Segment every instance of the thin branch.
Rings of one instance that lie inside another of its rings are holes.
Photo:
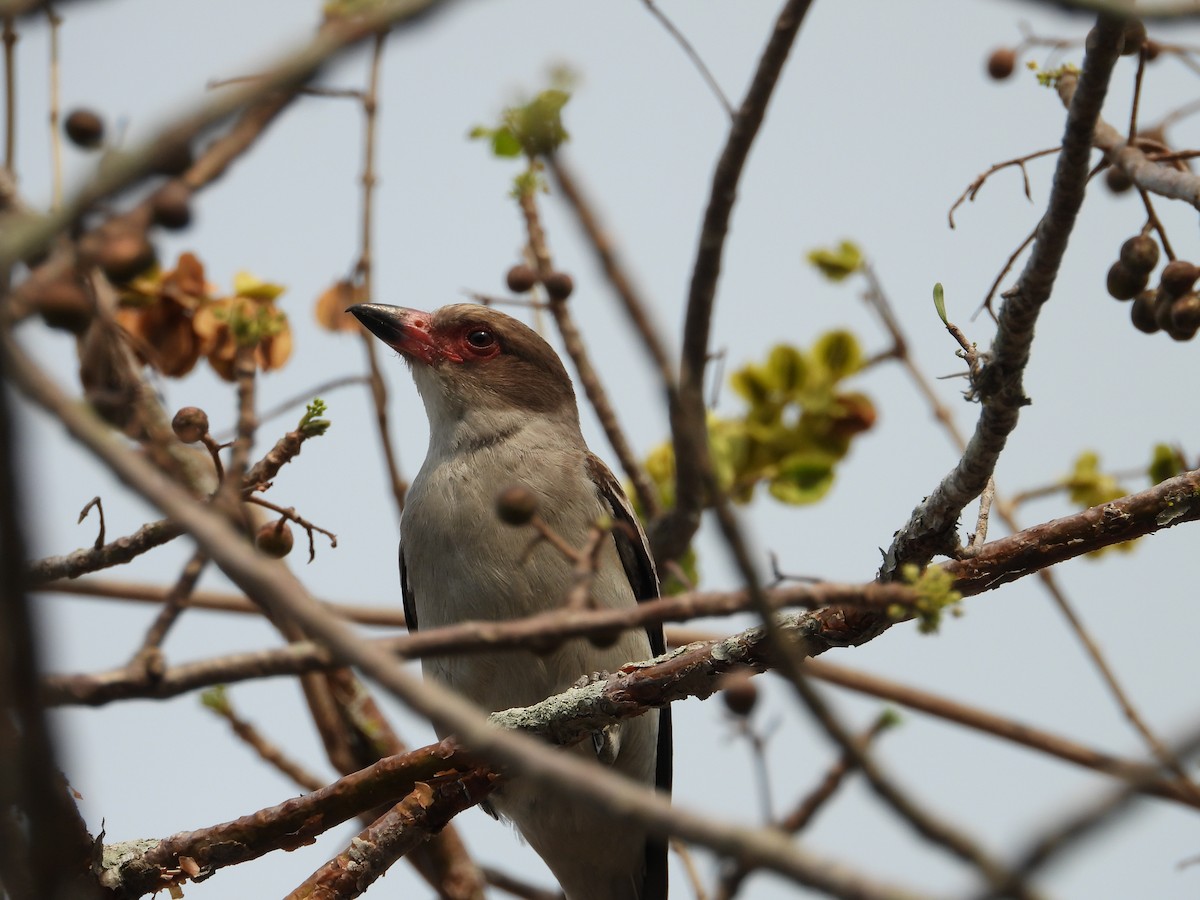
[[[1042,305],[1048,300],[1083,198],[1096,125],[1120,45],[1123,21],[1101,16],[1095,29],[1096,40],[1088,51],[1070,103],[1064,137],[1050,198],[1026,267],[1002,306],[990,358],[973,385],[984,404],[974,434],[958,464],[915,509],[908,522],[898,531],[885,556],[880,576],[893,579],[903,563],[925,564],[936,554],[952,553],[957,542],[954,533],[962,509],[982,492],[1018,419],[1020,408],[1028,403],[1022,378],[1029,359],[1035,325]],[[1068,72],[1060,78],[1059,92],[1070,89],[1063,84],[1077,78]]]
[[[651,539],[655,556],[660,564],[683,555],[699,526],[701,511],[709,500],[704,489],[705,475],[711,470],[704,392],[711,324],[724,247],[740,178],[775,87],[811,0],[787,0],[776,20],[770,37],[760,58],[749,89],[738,110],[714,172],[691,277],[684,327],[678,390],[668,383],[670,418],[676,470],[676,506],[651,525]]]
[[[158,134],[124,153],[113,155],[105,166],[100,168],[92,180],[58,209],[44,216],[31,216],[11,225],[0,238],[0,266],[36,255],[95,204],[144,177],[165,148],[189,142],[202,132],[241,110],[272,96],[300,85],[330,60],[378,32],[416,19],[436,7],[447,5],[436,0],[387,0],[352,18],[329,20],[311,41],[275,60],[260,80],[205,98],[205,102],[170,121]],[[0,16],[4,9],[20,5],[11,2],[0,5]]]
[[[662,10],[656,6],[654,0],[642,0],[648,10],[679,45],[698,71],[731,120],[735,117],[735,110],[713,75],[696,50]]]
[[[251,723],[242,718],[234,708],[224,688],[216,688],[206,694],[203,699],[205,707],[226,721],[235,735],[264,761],[307,792],[322,790],[326,783],[290,757],[279,747],[270,741]]]
[[[1032,201],[1032,197],[1028,175],[1025,164],[1034,159],[1060,152],[1061,146],[1050,148],[1038,151],[995,164],[981,174],[965,189],[952,206],[947,214],[950,229],[955,229],[954,213],[963,203],[969,200],[973,203],[979,191],[990,176],[1010,166],[1018,166],[1021,172],[1023,181],[1023,188],[1026,198]]]
[[[549,306],[564,343],[565,348],[574,365],[586,395],[625,474],[630,480],[639,503],[648,515],[654,515],[659,509],[656,489],[631,447],[608,396],[592,363],[581,334],[570,312],[566,298],[549,295]],[[517,198],[526,224],[528,243],[540,280],[543,284],[554,272],[550,254],[534,196],[530,191],[522,191]]]
[[[355,269],[363,295],[373,302],[373,253],[372,248],[375,188],[377,183],[375,168],[379,95],[379,79],[386,34],[382,32],[376,35],[373,45],[367,87],[360,95],[364,117],[362,185],[360,251]],[[375,411],[376,427],[397,515],[403,512],[408,485],[401,472],[397,452],[391,437],[388,407],[388,387],[383,375],[374,338],[360,330],[367,360],[370,392]]]
[[[76,580],[51,581],[32,586],[31,590],[49,593],[161,604],[166,598],[170,590],[162,586],[98,578],[83,577]],[[355,605],[323,601],[330,610],[346,620],[365,625],[399,628],[406,628],[403,611],[395,607]],[[240,594],[212,591],[194,591],[184,603],[188,608],[245,614],[262,615],[262,609]]]
[[[60,129],[61,92],[60,49],[60,31],[63,20],[49,3],[44,6],[49,28],[49,116],[50,140],[52,151],[52,206],[57,207],[62,204],[63,194],[62,136]]]
[[[183,532],[179,526],[167,518],[144,525],[131,535],[122,537],[99,548],[81,549],[63,556],[49,557],[30,563],[28,577],[31,585],[40,586],[57,579],[71,578],[129,562],[139,556],[180,536]]]
[[[146,674],[150,674],[150,659],[152,655],[156,657],[161,668],[161,645],[168,632],[186,605],[187,600],[199,579],[207,562],[207,558],[202,551],[196,551],[188,561],[175,584],[165,597],[159,613],[145,635],[140,648],[131,661],[130,666],[143,666]]]
[[[2,39],[4,47],[5,95],[5,167],[9,173],[15,173],[16,107],[16,89],[15,48],[18,38],[14,25],[13,17],[9,15],[4,17]]]
[[[844,757],[860,770],[876,794],[923,837],[973,866],[1003,897],[1032,898],[1040,896],[1027,885],[1021,872],[1006,866],[966,835],[963,829],[939,816],[921,804],[879,767],[865,749],[846,728],[806,677],[799,677],[792,681],[808,709],[842,750]]]
[[[1200,801],[1178,782],[1164,779],[1157,767],[1114,756],[1078,743],[1067,738],[985,710],[884,678],[821,660],[808,660],[804,668],[811,676],[835,685],[905,706],[1075,764],[1136,784],[1140,792],[1194,807],[1200,808]]]
[[[548,166],[558,189],[557,194],[566,199],[596,256],[610,284],[622,302],[629,318],[659,372],[663,385],[670,390],[675,389],[675,369],[658,328],[652,320],[649,311],[652,306],[635,287],[627,266],[621,258],[606,229],[600,220],[594,206],[584,193],[576,176],[564,161],[560,152],[547,159]]]

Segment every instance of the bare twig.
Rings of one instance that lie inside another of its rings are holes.
[[[105,530],[105,522],[102,503],[100,496],[96,496],[85,505],[81,510],[76,523],[81,525],[92,508],[96,508],[99,521],[99,526],[97,536],[92,548],[97,551],[101,550],[104,546]]]
[[[206,692],[202,699],[204,706],[226,721],[235,735],[263,760],[307,792],[319,791],[326,785],[326,781],[316,776],[299,763],[291,758],[279,747],[270,741],[251,723],[243,719],[230,702],[227,691],[222,687],[216,687]]]
[[[676,468],[676,506],[651,525],[651,539],[656,559],[661,563],[682,556],[699,526],[701,510],[710,499],[705,489],[706,476],[711,474],[704,393],[711,323],[725,242],[740,178],[775,87],[811,0],[787,0],[779,13],[748,90],[738,110],[714,172],[691,277],[684,328],[678,390],[668,384],[670,418]]]
[[[948,211],[948,219],[950,228],[955,228],[954,213],[966,201],[974,201],[979,191],[990,176],[1010,166],[1018,166],[1021,172],[1023,181],[1023,188],[1026,198],[1032,201],[1032,197],[1028,175],[1025,164],[1034,159],[1060,152],[1062,146],[1057,146],[1028,154],[993,165],[987,170],[979,175],[963,192]]]
[[[150,677],[161,674],[162,664],[161,645],[168,632],[182,611],[207,562],[207,558],[202,551],[196,551],[188,561],[175,584],[164,599],[162,608],[144,637],[141,646],[129,664],[131,669],[140,669],[142,675]]]
[[[594,206],[584,193],[576,176],[564,161],[561,152],[549,158],[548,166],[558,188],[557,193],[567,200],[587,238],[610,284],[621,300],[629,318],[659,372],[663,385],[674,390],[676,379],[675,368],[664,345],[660,330],[651,319],[649,310],[651,306],[634,285],[627,266],[621,258],[607,231],[600,221]]]
[[[49,122],[52,159],[52,204],[56,209],[63,201],[62,135],[60,129],[60,30],[62,23],[61,17],[48,2],[44,7],[49,27],[48,35],[50,56],[49,63]]]
[[[67,555],[43,558],[30,564],[28,577],[31,584],[40,585],[57,579],[70,578],[129,562],[133,559],[180,536],[183,532],[179,526],[167,518],[144,525],[131,535],[122,537],[102,547],[85,550],[81,549]]]
[[[1091,149],[1099,114],[1119,48],[1123,21],[1102,15],[1095,29],[1096,40],[1086,55],[1069,108],[1063,144],[1047,209],[1038,229],[1031,255],[1015,287],[1006,294],[989,360],[973,384],[983,406],[974,434],[962,458],[913,512],[908,522],[898,531],[885,556],[880,577],[893,579],[904,562],[924,564],[936,554],[953,552],[957,542],[953,531],[963,507],[982,492],[1018,419],[1020,408],[1028,403],[1022,377],[1030,355],[1035,323],[1042,306],[1048,299],[1083,197]],[[1065,90],[1063,83],[1076,77],[1068,73],[1060,78],[1060,91]]]
[[[4,46],[5,93],[5,167],[9,173],[15,173],[16,104],[15,46],[18,39],[12,15],[4,16],[2,39]]]
[[[548,302],[568,355],[571,359],[587,397],[625,474],[629,478],[642,509],[652,516],[659,508],[656,489],[633,451],[607,394],[593,365],[585,344],[568,306],[567,299],[550,295]],[[526,225],[529,248],[537,269],[539,279],[543,284],[554,272],[549,250],[534,196],[531,191],[520,191],[518,200]]]
[[[821,660],[808,660],[804,668],[810,675],[823,681],[911,708],[1093,770],[1102,772],[1138,785],[1140,792],[1199,808],[1200,802],[1178,782],[1164,779],[1156,766],[1117,757],[1080,744],[1065,737],[960,702],[887,679]]]
[[[732,105],[709,69],[695,49],[664,12],[656,6],[654,0],[642,0],[649,11],[680,46],[698,71],[729,117],[733,119],[735,115]]]

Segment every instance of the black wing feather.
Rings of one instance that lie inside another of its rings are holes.
[[[406,566],[404,556],[403,543],[399,548],[399,570],[403,608],[407,628],[409,632],[415,632],[419,629],[414,598],[407,580]]]
[[[656,599],[660,595],[658,578],[646,535],[629,501],[616,478],[599,458],[590,453],[587,457],[588,471],[601,496],[611,510],[615,522],[623,523],[624,527],[614,528],[613,535],[622,564],[638,601]],[[653,836],[646,842],[646,873],[639,900],[666,900],[668,887],[667,860],[667,841]],[[669,705],[660,709],[656,761],[656,788],[670,795],[673,779],[671,710]],[[662,623],[646,626],[652,652],[658,656],[666,651]]]

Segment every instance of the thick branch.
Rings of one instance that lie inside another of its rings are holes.
[[[1102,16],[1092,33],[1077,87],[1069,107],[1064,137],[1046,213],[1038,227],[1031,255],[1014,288],[1006,294],[990,356],[973,384],[983,406],[974,434],[958,464],[915,510],[893,540],[880,573],[884,579],[893,579],[904,562],[927,563],[935,554],[950,554],[956,545],[955,527],[964,507],[982,492],[1016,423],[1020,408],[1030,402],[1025,393],[1023,378],[1040,309],[1049,297],[1084,195],[1095,128],[1121,44],[1122,21]]]

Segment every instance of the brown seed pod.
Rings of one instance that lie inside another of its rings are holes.
[[[1111,266],[1107,275],[1107,289],[1110,295],[1119,300],[1130,300],[1146,287],[1148,280],[1148,272],[1143,271],[1139,272],[1134,271],[1119,260]]]
[[[1116,165],[1111,165],[1106,169],[1104,178],[1106,187],[1114,194],[1120,194],[1126,192],[1133,186],[1133,182],[1125,171]]]
[[[1142,292],[1135,298],[1131,307],[1130,315],[1133,326],[1144,333],[1151,334],[1160,330],[1156,315],[1156,304],[1154,292]]]
[[[565,301],[573,291],[573,280],[570,275],[564,272],[552,272],[544,279],[544,286],[551,299],[558,301]]]
[[[518,264],[511,267],[506,274],[506,282],[509,289],[515,293],[525,293],[531,290],[537,281],[537,275],[530,266],[523,264]]]
[[[82,108],[74,110],[68,114],[64,122],[64,131],[73,144],[81,148],[91,150],[99,148],[103,144],[105,128],[103,119],[94,111]]]
[[[1168,330],[1171,326],[1171,306],[1175,298],[1160,286],[1155,295],[1154,306],[1154,310],[1156,322],[1160,330]]]
[[[258,549],[266,555],[275,558],[283,558],[290,553],[294,545],[294,537],[286,519],[282,518],[276,521],[264,524],[257,532],[255,542]]]
[[[1153,61],[1158,58],[1162,51],[1162,45],[1151,39],[1147,38],[1142,45],[1145,58],[1147,62]]]
[[[1200,269],[1190,262],[1183,260],[1173,260],[1164,267],[1160,275],[1160,284],[1164,291],[1174,297],[1180,297],[1190,291],[1200,275]]]
[[[1146,27],[1140,20],[1131,18],[1126,21],[1122,36],[1123,41],[1121,55],[1129,56],[1138,53],[1141,49],[1146,39]]]
[[[45,323],[50,327],[71,332],[78,335],[84,332],[92,320],[94,313],[93,305],[86,292],[78,282],[71,278],[60,278],[39,287],[32,300]]]
[[[1013,48],[1002,47],[996,49],[989,55],[986,66],[989,77],[995,80],[1004,80],[1011,76],[1014,71],[1017,57],[1016,52]]]
[[[598,649],[606,649],[616,644],[621,635],[621,629],[612,629],[599,631],[588,635],[587,639],[590,644]]]
[[[110,280],[118,283],[130,280],[155,264],[157,257],[156,250],[144,234],[130,231],[114,235],[102,244],[95,257],[95,262],[103,269]]]
[[[537,512],[538,502],[536,495],[527,487],[520,485],[515,485],[505,489],[497,496],[496,505],[497,515],[504,523],[515,526],[526,525]]]
[[[752,673],[746,670],[728,673],[720,679],[720,688],[722,692],[722,698],[730,712],[740,717],[747,717],[753,710],[758,700],[758,687],[752,680]]]
[[[1119,258],[1121,263],[1134,272],[1144,272],[1148,273],[1154,269],[1159,259],[1159,248],[1155,240],[1147,235],[1137,235],[1125,241],[1120,250]]]
[[[159,225],[169,230],[179,230],[187,227],[191,222],[192,216],[190,204],[192,191],[182,180],[172,179],[165,184],[153,195],[151,203],[154,221]]]
[[[181,175],[190,168],[193,162],[193,155],[190,145],[183,141],[166,142],[157,148],[151,164],[151,171],[157,174],[173,177]]]
[[[1200,326],[1200,297],[1194,292],[1190,292],[1174,300],[1170,307],[1171,311],[1172,333],[1173,337],[1175,331],[1184,332],[1190,330],[1194,333]]]
[[[172,428],[176,436],[184,443],[191,444],[201,440],[209,431],[209,421],[205,411],[197,407],[191,406],[181,408],[174,416],[172,422]]]

